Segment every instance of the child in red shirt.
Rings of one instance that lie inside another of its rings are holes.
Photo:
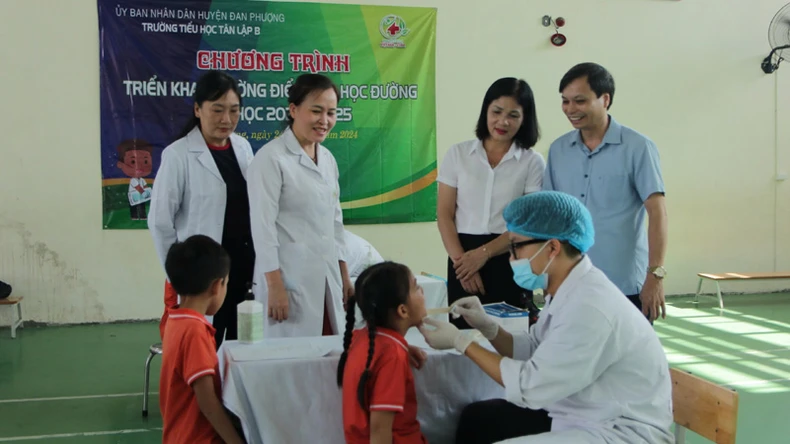
[[[356,280],[354,296],[348,300],[344,349],[338,368],[338,385],[342,387],[344,431],[347,444],[368,443],[418,444],[428,443],[421,431],[417,416],[417,403],[413,375],[411,369],[410,349],[404,337],[409,328],[420,325],[426,313],[423,291],[407,266],[391,262],[383,262],[367,268]],[[359,306],[367,327],[354,331],[355,305]]]
[[[195,235],[182,242],[176,242],[168,251],[165,267],[170,283],[181,297],[181,304],[170,308],[164,334],[160,386],[160,408],[163,419],[163,444],[188,444],[243,443],[221,402],[221,387],[213,326],[205,318],[205,314],[214,315],[222,305],[225,298],[230,264],[229,256],[219,244],[207,236]]]

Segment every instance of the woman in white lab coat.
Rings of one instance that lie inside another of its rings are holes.
[[[226,73],[211,71],[202,76],[196,84],[192,117],[177,140],[163,150],[161,164],[156,175],[148,219],[148,226],[154,240],[156,250],[163,267],[168,250],[177,241],[183,241],[195,234],[207,235],[222,245],[231,257],[232,265],[224,304],[213,317],[217,347],[226,339],[237,339],[237,304],[243,301],[251,285],[255,258],[250,225],[246,172],[254,154],[246,139],[234,133],[240,117],[241,97],[237,81]],[[163,332],[168,310],[175,302],[166,282],[166,308],[160,328]]]
[[[323,75],[306,74],[299,77],[289,90],[289,123],[283,134],[265,145],[257,152],[248,172],[253,237],[257,256],[253,288],[256,299],[264,304],[264,337],[299,337],[338,334],[343,329],[344,303],[354,290],[344,260],[344,232],[342,212],[340,205],[339,173],[336,161],[328,149],[321,145],[335,124],[339,93],[332,81]]]
[[[541,191],[516,199],[503,211],[510,236],[510,262],[515,281],[526,290],[545,290],[546,304],[538,320],[525,334],[510,334],[486,314],[478,298],[471,296],[457,301],[453,310],[491,342],[497,353],[492,352],[475,342],[475,330],[460,331],[451,323],[426,318],[420,329],[430,346],[441,349],[454,348],[468,357],[505,389],[505,399],[473,403],[462,411],[455,443],[524,443],[669,444],[674,440],[670,430],[673,419],[671,404],[672,387],[665,353],[652,326],[611,281],[592,264],[586,253],[593,243],[594,231],[590,214],[579,200],[567,194],[554,191]]]

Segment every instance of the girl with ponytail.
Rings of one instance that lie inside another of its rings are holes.
[[[408,345],[405,339],[406,332],[411,328],[420,325],[426,313],[423,291],[407,266],[389,261],[368,267],[356,280],[354,296],[348,300],[344,348],[338,367],[337,381],[343,392],[343,416],[346,442],[350,444],[384,442],[398,444],[427,443],[417,420],[417,405],[414,379],[410,366],[420,367],[426,356],[422,350]],[[358,305],[366,326],[355,331],[355,312]]]

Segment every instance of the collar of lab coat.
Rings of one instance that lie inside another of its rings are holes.
[[[320,173],[317,164],[311,159],[309,157],[301,146],[295,135],[289,126],[283,133],[282,136],[287,149],[293,154],[299,156],[299,161],[302,166]],[[323,153],[318,154],[322,148],[321,144],[316,144],[316,153],[319,158],[319,162],[322,161]]]
[[[195,126],[186,136],[189,152],[198,153],[198,159],[200,163],[219,179],[224,181],[218,169],[205,140],[202,135],[199,127]],[[229,138],[233,152],[236,157],[244,177],[246,178],[246,165],[240,157],[239,150],[243,148],[241,144],[236,140],[239,136],[232,132]]]
[[[215,176],[219,179],[223,180],[221,175],[211,154],[198,126],[195,126],[192,131],[189,132],[187,136],[188,148],[189,152],[196,153],[198,154],[198,161]]]
[[[572,270],[557,290],[555,295],[551,295],[549,305],[545,310],[550,313],[561,308],[572,295],[574,292],[578,284],[587,273],[592,269],[593,265],[588,255],[584,255],[582,259]]]

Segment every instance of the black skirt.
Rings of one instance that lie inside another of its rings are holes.
[[[504,302],[520,308],[526,308],[526,300],[532,296],[532,292],[519,287],[513,279],[513,272],[509,262],[509,252],[492,257],[479,271],[486,295],[477,295],[483,304]],[[452,260],[448,256],[448,268],[447,272],[448,284],[448,301],[450,305],[457,300],[470,295],[465,290],[456,276]],[[481,235],[474,235],[459,233],[459,239],[464,252],[475,249],[497,238],[499,234]],[[450,321],[459,328],[471,328],[462,318],[454,319],[450,315]]]

